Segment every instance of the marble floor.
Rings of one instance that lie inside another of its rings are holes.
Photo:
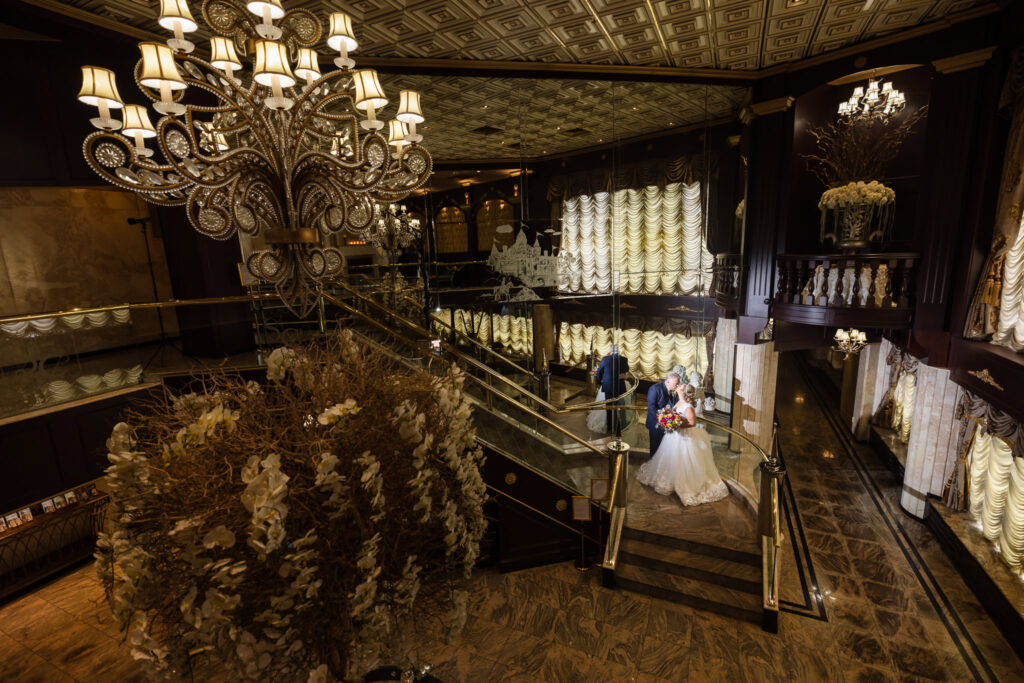
[[[762,632],[758,626],[639,595],[603,588],[597,571],[578,573],[569,562],[502,575],[489,568],[474,577],[468,624],[459,644],[445,646],[425,633],[413,658],[435,666],[433,673],[443,681],[640,681],[648,683],[667,681],[1024,681],[1024,664],[1015,656],[925,527],[899,511],[897,480],[868,448],[844,437],[836,421],[838,394],[794,357],[782,356],[778,402],[781,450],[790,476],[785,497],[792,521],[788,535],[816,606],[784,605],[777,636]],[[104,606],[92,566],[86,564],[0,606],[0,681],[133,681],[141,677]]]

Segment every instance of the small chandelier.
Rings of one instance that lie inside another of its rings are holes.
[[[378,218],[374,224],[367,228],[357,232],[359,238],[392,256],[400,249],[410,246],[420,238],[420,221],[409,214],[405,206],[400,206],[392,203],[385,206],[378,207]]]
[[[837,329],[834,338],[834,343],[833,348],[844,353],[844,360],[848,360],[853,355],[857,355],[867,342],[866,333],[853,328],[847,330]]]
[[[310,313],[318,300],[321,281],[339,274],[344,262],[341,252],[324,241],[340,233],[373,234],[383,218],[381,207],[399,201],[428,181],[433,161],[415,127],[424,121],[417,91],[401,91],[398,110],[385,139],[377,115],[389,102],[374,69],[352,70],[355,63],[348,55],[358,48],[349,14],[331,13],[325,46],[337,54],[334,70],[322,74],[316,47],[325,33],[315,14],[302,8],[286,12],[277,0],[204,0],[200,14],[212,33],[209,62],[192,54],[196,46],[185,37],[199,28],[185,0],[160,0],[160,25],[174,35],[166,43],[142,42],[133,79],[161,117],[154,126],[145,107],[125,103],[118,91],[113,71],[85,65],[79,100],[98,109],[93,125],[99,129],[85,138],[83,149],[87,163],[104,180],[158,205],[184,205],[191,224],[200,233],[222,241],[242,232],[266,245],[248,256],[245,266],[254,277],[273,283],[286,306],[301,318]],[[186,89],[204,91],[202,105],[182,102]],[[124,113],[120,121],[111,115],[118,108]],[[251,77],[241,76],[248,60]]]
[[[894,88],[892,81],[880,85],[880,80],[870,78],[867,87],[857,86],[849,100],[840,102],[838,108],[838,114],[846,120],[853,122],[869,122],[875,119],[886,123],[890,117],[903,110],[905,106],[905,98],[903,93]]]

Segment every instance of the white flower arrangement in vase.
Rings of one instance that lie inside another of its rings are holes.
[[[117,425],[107,443],[111,465],[106,474],[114,514],[96,546],[97,570],[134,655],[162,677],[189,678],[211,665],[243,680],[324,681],[359,677],[386,657],[407,667],[410,639],[426,640],[465,623],[466,593],[460,587],[475,565],[486,523],[482,509],[486,493],[463,375],[453,367],[436,376],[407,369],[356,342],[345,331],[325,345],[304,350],[281,348],[269,355],[267,384],[258,385],[227,373],[207,381],[204,393],[165,398]]]
[[[894,213],[895,191],[877,181],[856,181],[826,190],[819,200],[818,207],[821,211],[821,241],[831,239],[841,249],[853,249],[865,247],[869,241],[882,238],[891,227]],[[832,217],[832,232],[826,232],[829,215]],[[874,225],[874,230],[869,230]]]

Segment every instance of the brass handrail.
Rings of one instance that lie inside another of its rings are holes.
[[[535,381],[539,379],[535,373],[524,368],[502,354],[488,347],[446,322],[440,319],[432,316],[431,320],[436,322],[450,330],[475,346],[494,356],[513,367],[518,371],[527,375]],[[407,296],[402,297],[407,301],[418,305],[422,305],[418,301]]]
[[[756,443],[748,436],[736,430],[699,416],[695,416],[697,422],[712,426],[739,438],[755,448],[764,462],[774,462],[774,458]],[[602,408],[606,410],[618,409],[631,410],[638,412],[646,412],[648,407],[639,405],[626,405],[624,406],[615,406]]]
[[[526,396],[535,401],[546,410],[558,414],[576,412],[588,405],[599,406],[628,398],[635,391],[639,384],[639,379],[625,394],[600,402],[594,402],[590,404],[582,404],[556,406],[511,380],[484,364],[454,348],[449,345],[449,352],[500,381],[515,388]],[[380,303],[356,291],[344,283],[335,283],[342,289],[398,321],[418,334],[428,337],[432,336],[431,332]],[[325,292],[321,292],[322,296],[327,300],[337,305],[340,300]]]
[[[67,309],[52,312],[16,315],[0,317],[0,324],[14,322],[28,321],[52,317],[61,317],[99,312],[106,312],[126,308],[133,310],[139,310],[198,305],[207,305],[227,303],[237,303],[279,298],[276,293],[238,295],[223,297],[210,297],[195,299],[177,299],[149,302],[111,304],[91,307]]]
[[[483,380],[466,372],[465,377],[482,387],[490,395],[496,396],[549,426],[578,444],[602,456],[607,457],[603,451],[536,411],[487,383]],[[418,347],[414,341],[407,339],[390,328],[346,303],[324,293],[325,298],[338,307],[385,332],[408,346],[418,349],[425,355],[433,357],[439,356]],[[479,365],[475,360],[455,351],[448,346],[449,353]],[[493,373],[500,377],[499,373]],[[511,383],[508,379],[504,381]]]

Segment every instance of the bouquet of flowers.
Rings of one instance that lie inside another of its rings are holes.
[[[659,425],[667,432],[673,432],[683,428],[685,424],[683,417],[671,406],[667,406],[658,411],[657,417]]]
[[[834,187],[824,192],[819,201],[819,209],[834,209],[857,204],[865,204],[877,206],[882,206],[893,203],[895,199],[895,193],[889,188],[877,181],[864,182],[859,181],[850,183],[838,187]]]

